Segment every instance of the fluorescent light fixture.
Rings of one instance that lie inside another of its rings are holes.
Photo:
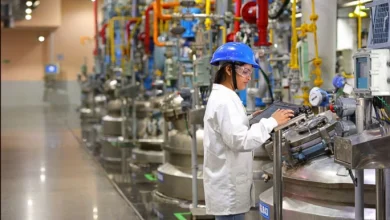
[[[45,182],[46,176],[43,174],[41,174],[40,177],[41,182]]]
[[[350,7],[355,6],[360,4],[364,4],[370,2],[372,2],[372,0],[356,0],[358,1],[353,1],[343,4],[342,7]]]
[[[45,37],[41,36],[39,36],[38,39],[41,43],[42,42],[45,40]]]
[[[27,1],[26,4],[29,8],[30,7],[33,5],[32,1]]]
[[[28,13],[25,17],[26,20],[31,20],[32,18],[33,17],[29,14]]]
[[[32,9],[30,8],[28,8],[25,10],[26,14],[31,14],[32,13]]]

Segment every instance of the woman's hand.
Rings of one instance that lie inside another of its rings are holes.
[[[278,125],[278,126],[282,125],[286,123],[293,117],[294,117],[294,112],[292,110],[286,109],[278,109],[277,111],[273,113],[272,117],[277,121]]]
[[[264,111],[262,110],[258,110],[253,113],[252,114],[253,117],[255,117],[261,113],[262,112]]]

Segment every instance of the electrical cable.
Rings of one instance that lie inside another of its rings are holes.
[[[282,5],[278,11],[276,12],[278,13],[273,14],[269,13],[268,17],[271,19],[275,19],[279,18],[289,3],[291,1],[287,0],[284,0],[284,1]],[[274,3],[271,4],[278,4],[274,2]]]
[[[273,96],[272,89],[269,78],[268,77],[261,67],[259,65],[259,68],[262,73],[262,74],[264,77],[267,83],[269,92],[271,97],[272,103],[274,102],[274,98]]]

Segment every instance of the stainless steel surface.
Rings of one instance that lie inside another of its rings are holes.
[[[192,206],[196,208],[198,205],[198,193],[197,178],[198,170],[197,151],[197,142],[196,133],[197,135],[196,128],[196,124],[193,124],[191,125],[192,129],[192,136],[195,138],[192,138],[191,153],[192,174]]]
[[[197,109],[194,109],[190,111],[189,116],[189,124],[194,124],[203,125],[203,120],[205,112],[205,108],[201,108]]]
[[[390,150],[389,146],[390,138],[390,129],[378,128],[377,129],[365,130],[359,134],[354,135],[346,137],[334,137],[335,145],[335,162],[339,163],[349,168],[354,169],[377,169],[390,168]]]
[[[335,104],[335,110],[337,115],[341,118],[350,116],[354,114],[356,110],[356,104],[357,106],[356,99],[352,98],[337,98]]]
[[[364,170],[355,170],[355,176],[357,184],[355,187],[354,196],[355,194],[355,219],[359,220],[363,220],[365,219],[364,206],[365,201],[364,200],[365,197],[364,192],[364,179],[365,175],[364,174]]]
[[[37,219],[41,220],[66,219],[133,219],[139,219],[133,210],[117,192],[110,183],[104,171],[80,145],[75,136],[81,137],[81,133],[77,114],[74,110],[77,106],[41,107],[24,106],[13,108],[7,108],[2,106],[1,113],[1,219]]]
[[[351,121],[347,120],[343,120],[338,122],[337,123],[335,129],[338,137],[339,136],[344,137],[348,136],[353,135],[357,133],[357,129],[355,124]]]
[[[331,204],[346,204],[353,206],[355,202],[354,198],[354,186],[350,177],[345,167],[334,162],[332,157],[322,156],[309,162],[303,166],[298,167],[291,169],[283,170],[283,188],[285,193],[304,199],[316,200],[325,202]],[[365,175],[364,184],[364,194],[366,198],[365,203],[367,207],[375,207],[375,170],[364,170]],[[265,173],[272,176],[273,172],[272,164],[263,166]]]
[[[273,184],[274,208],[275,206],[274,212],[274,216],[276,220],[282,220],[283,218],[282,212],[283,210],[283,188],[282,167],[282,155],[281,151],[282,147],[282,131],[280,130],[275,131],[275,132],[273,140],[274,140],[274,151],[273,168],[274,166],[273,173],[274,173],[273,180]]]
[[[132,150],[132,159],[134,163],[145,163],[158,164],[162,164],[163,162],[163,155],[164,157],[163,151],[144,150],[143,150],[139,148],[136,148]]]
[[[192,179],[191,166],[185,169],[181,169],[168,163],[165,163],[158,168],[158,183],[157,188],[158,192],[170,197],[190,201],[192,201]],[[203,171],[198,171],[197,176],[197,187],[198,201],[204,201],[203,175]]]
[[[385,197],[386,213],[386,220],[390,220],[390,169],[385,169],[385,189],[386,193]]]
[[[376,219],[380,220],[381,219],[385,220],[386,209],[384,208],[386,207],[385,202],[385,187],[384,180],[385,182],[384,175],[384,170],[382,169],[376,169]]]
[[[357,185],[355,185],[355,219],[360,220],[364,220],[365,215],[364,210],[364,190],[362,182],[363,182],[364,178],[364,171],[355,170],[355,176],[357,183]],[[364,131],[365,127],[365,110],[364,108],[366,103],[364,98],[358,98],[357,101],[355,114],[356,122],[357,133],[360,134]],[[335,148],[337,148],[337,144],[335,142]],[[335,160],[335,162],[339,161],[340,160]],[[335,152],[335,154],[338,154],[338,153]],[[337,151],[338,149],[334,150]],[[334,156],[337,157],[336,155]]]
[[[312,200],[303,198],[295,195],[285,194],[283,201],[283,216],[288,216],[288,220],[355,220],[355,216],[354,212],[355,208],[353,204],[349,205],[342,204],[338,203],[332,203],[322,202],[319,200]],[[274,219],[273,210],[273,188],[271,188],[266,191],[259,196],[260,200],[264,203],[268,205],[270,209],[270,219]],[[365,220],[375,220],[375,208],[365,208],[364,210]],[[264,220],[268,220],[260,215],[259,219]]]

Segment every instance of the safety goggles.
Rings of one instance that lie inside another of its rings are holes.
[[[243,77],[248,77],[252,76],[253,70],[254,69],[250,69],[242,66],[236,66],[236,68],[237,74],[238,74]]]

